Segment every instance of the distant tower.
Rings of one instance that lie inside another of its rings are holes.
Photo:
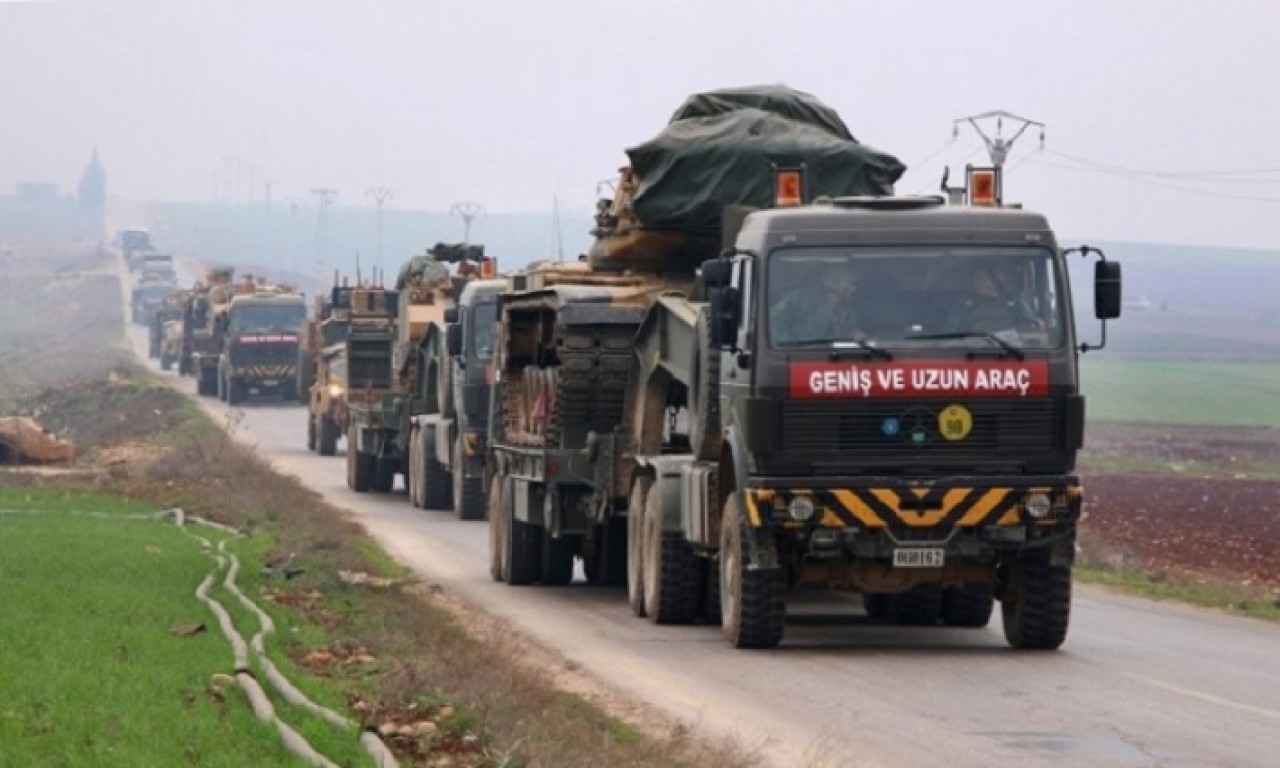
[[[106,189],[106,176],[101,164],[97,148],[95,147],[92,154],[91,159],[83,172],[78,187],[78,204],[79,210],[83,217],[101,226],[105,217]]]

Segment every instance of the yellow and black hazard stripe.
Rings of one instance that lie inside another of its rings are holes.
[[[853,526],[868,529],[945,529],[1019,525],[1022,521],[1022,509],[1028,496],[1038,493],[1047,494],[1056,508],[1077,512],[1082,494],[1079,484],[1065,484],[1057,486],[1013,487],[975,487],[947,486],[926,488],[884,487],[838,489],[747,489],[746,494],[748,516],[753,528],[766,525],[776,510],[784,510],[795,497],[806,496],[813,501],[816,511],[816,522],[823,527],[842,528]],[[1061,520],[1052,517],[1042,522],[1052,524]]]
[[[239,377],[253,379],[283,379],[297,376],[297,364],[257,364],[239,366],[233,374]]]

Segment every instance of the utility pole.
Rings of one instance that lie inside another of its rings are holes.
[[[383,247],[383,207],[385,202],[393,197],[389,189],[380,186],[367,190],[366,194],[374,199],[377,209],[376,217],[377,223],[376,245],[374,267],[376,271],[381,266]]]
[[[454,203],[451,207],[451,212],[459,214],[463,218],[464,224],[464,244],[470,244],[470,233],[472,221],[476,218],[484,213],[484,207],[480,203],[472,202]]]
[[[318,198],[317,219],[315,237],[315,251],[317,266],[322,270],[327,269],[328,241],[328,211],[337,193],[336,189],[326,188],[313,188],[310,193]]]
[[[986,145],[993,166],[1000,167],[1004,165],[1015,143],[1032,125],[1040,129],[1039,137],[1041,149],[1043,149],[1045,138],[1045,127],[1043,123],[1025,118],[1003,110],[996,110],[953,120],[953,137],[958,137],[961,123],[967,123],[971,125]],[[1013,136],[1006,138],[1002,136],[1003,124],[1005,118],[1021,124]],[[991,137],[978,122],[991,120],[995,120],[995,135]]]
[[[553,246],[556,253],[557,261],[564,261],[562,232],[561,225],[558,201],[558,195],[553,195]]]

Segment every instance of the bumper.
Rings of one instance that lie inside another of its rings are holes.
[[[282,384],[286,381],[296,380],[298,369],[296,364],[267,364],[263,365],[251,364],[234,366],[230,369],[230,374],[236,378],[248,382],[257,382],[274,381],[277,386]]]
[[[900,539],[948,539],[956,532],[1008,528],[1060,529],[1073,526],[1081,513],[1082,489],[1077,477],[973,477],[937,478],[924,482],[895,478],[866,478],[816,487],[791,480],[759,478],[748,484],[744,498],[751,527],[801,530],[818,528],[857,531],[881,531]],[[796,520],[789,510],[796,499],[808,499],[814,511],[807,520]],[[1036,517],[1028,509],[1027,500],[1043,494],[1051,503],[1047,514]]]

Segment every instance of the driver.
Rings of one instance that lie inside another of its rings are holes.
[[[781,344],[866,339],[853,302],[858,286],[857,267],[849,259],[828,270],[819,264],[809,280],[799,279],[774,306],[774,341]]]
[[[988,264],[977,264],[971,275],[970,293],[951,312],[945,325],[946,330],[953,332],[974,331],[991,333],[1013,329],[1025,329],[1038,325],[1033,311],[1017,293],[1006,289],[997,269]]]

